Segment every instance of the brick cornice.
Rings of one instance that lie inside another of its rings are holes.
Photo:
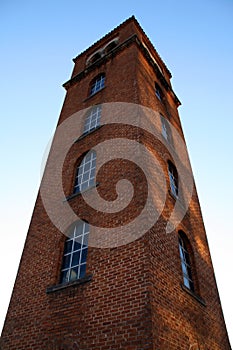
[[[63,84],[63,87],[67,90],[81,80],[87,76],[90,72],[99,67],[115,56],[125,48],[129,46],[134,43],[136,43],[146,59],[153,68],[161,84],[165,89],[166,91],[170,92],[177,106],[179,106],[181,103],[169,84],[168,83],[155,62],[152,59],[150,54],[147,49],[139,38],[137,34],[134,34],[122,43],[118,45],[108,53],[103,56],[72,78]]]

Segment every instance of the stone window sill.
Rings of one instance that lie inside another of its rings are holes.
[[[66,197],[63,201],[64,202],[68,201],[76,197],[81,195],[81,194],[90,190],[95,187],[98,187],[99,186],[99,182],[98,182],[93,185],[82,191],[75,193],[74,193],[71,195]]]
[[[59,284],[47,287],[46,292],[48,294],[65,289],[72,287],[79,286],[91,281],[92,279],[92,275],[86,275],[86,276],[82,278],[71,282]]]
[[[104,87],[97,91],[91,95],[90,95],[85,99],[82,101],[85,102],[89,100],[93,97],[97,95],[99,93],[103,91],[106,87],[105,85]]]
[[[206,306],[206,302],[198,295],[194,292],[186,287],[185,285],[181,283],[181,288],[195,299],[204,306]]]
[[[92,129],[89,131],[84,133],[79,137],[75,140],[75,143],[81,140],[91,134],[100,129],[103,125],[101,125],[97,126],[98,127]]]

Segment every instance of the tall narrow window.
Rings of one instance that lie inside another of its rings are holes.
[[[78,193],[83,191],[92,186],[95,184],[95,179],[96,159],[96,152],[94,151],[89,151],[84,157],[80,165],[78,166],[75,181],[74,189],[74,193]]]
[[[86,265],[88,246],[89,224],[82,221],[78,221],[71,229],[68,237],[65,242],[63,258],[61,273],[60,283],[64,283],[73,281],[81,278],[85,276],[86,269]]]
[[[189,289],[193,291],[194,291],[194,285],[192,276],[191,267],[190,255],[188,251],[187,245],[183,236],[185,236],[180,234],[179,235],[179,250],[181,262],[182,271],[183,275],[183,281],[185,286]]]
[[[167,120],[162,116],[164,115],[160,114],[162,129],[162,134],[165,139],[168,140],[169,137],[168,132],[168,125]]]
[[[89,110],[86,116],[84,128],[84,133],[87,133],[96,128],[100,125],[101,111],[101,105],[97,105],[99,106],[93,106],[90,111]]]
[[[105,73],[104,75],[103,73],[99,75],[92,81],[90,91],[90,95],[93,95],[94,94],[103,88],[105,84]]]
[[[163,96],[162,91],[158,84],[156,82],[155,84],[155,94],[160,101],[162,101]]]
[[[176,168],[172,162],[168,161],[168,170],[170,183],[170,187],[172,194],[176,197],[178,197],[178,174]]]

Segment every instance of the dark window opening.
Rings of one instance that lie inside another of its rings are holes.
[[[170,185],[171,192],[177,199],[178,195],[178,175],[177,170],[173,163],[169,161],[168,162],[168,170]]]

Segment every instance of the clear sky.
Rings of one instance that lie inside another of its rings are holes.
[[[127,18],[134,14],[172,73],[172,85],[182,104],[179,109],[199,195],[218,286],[230,339],[233,345],[232,253],[233,249],[233,230],[231,224],[231,218],[233,214],[233,187],[231,177],[233,173],[232,155],[233,147],[232,131],[233,127],[232,105],[233,99],[233,0],[204,0],[124,1],[120,0],[116,2],[102,1],[52,0],[48,1],[20,0],[0,0],[1,82],[1,103],[0,107],[1,121],[1,197],[0,274],[1,278],[0,317],[0,330],[4,320],[30,220],[40,182],[40,169],[45,148],[54,131],[66,91],[60,86],[69,79],[73,65],[72,58],[85,49]]]

